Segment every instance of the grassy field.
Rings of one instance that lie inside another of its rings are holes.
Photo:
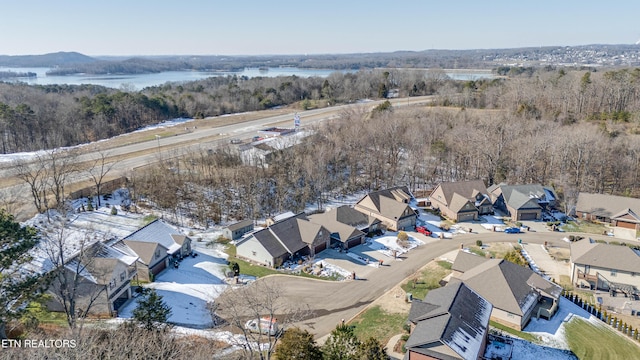
[[[580,359],[597,359],[601,360],[612,359],[636,359],[640,358],[640,347],[629,339],[625,339],[624,335],[615,333],[615,330],[610,329],[603,324],[603,326],[596,326],[586,321],[579,318],[575,318],[565,325],[565,336],[570,349]]]
[[[560,228],[566,232],[579,232],[595,234],[602,235],[607,228],[603,224],[594,223],[586,221],[576,220],[578,221],[570,221]]]
[[[403,325],[407,320],[407,314],[395,314],[387,313],[378,306],[374,306],[363,312],[350,322],[351,325],[355,325],[355,335],[362,341],[372,337],[378,340],[385,345],[392,336],[403,332]]]
[[[428,291],[432,289],[439,288],[440,286],[439,282],[451,272],[451,264],[447,262],[442,262],[447,264],[442,264],[438,263],[432,263],[423,268],[420,272],[416,273],[411,279],[401,285],[401,288],[406,292],[412,294],[414,298],[420,299],[424,299]]]

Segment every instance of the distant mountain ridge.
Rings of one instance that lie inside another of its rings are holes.
[[[52,67],[90,63],[98,61],[98,60],[77,52],[58,52],[54,53],[51,53],[39,55],[18,55],[14,56],[6,55],[0,55],[0,66],[11,67]]]
[[[94,74],[134,74],[189,70],[200,71],[236,71],[245,68],[278,67],[282,66],[289,67],[342,70],[347,69],[353,70],[379,68],[434,68],[457,69],[494,69],[501,66],[520,66],[525,67],[548,66],[601,67],[640,66],[640,46],[625,44],[612,45],[600,44],[591,45],[533,47],[498,49],[480,49],[458,50],[432,49],[420,51],[405,51],[370,53],[297,55],[253,55],[249,56],[215,55],[195,55],[137,56],[132,57],[116,56],[91,57],[75,52],[60,52],[42,55],[0,56],[0,66],[11,67],[52,67],[51,74],[66,75],[79,73]]]

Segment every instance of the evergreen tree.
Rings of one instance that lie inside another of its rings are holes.
[[[143,294],[142,299],[138,301],[138,305],[133,312],[133,319],[142,325],[146,330],[163,329],[167,326],[166,322],[171,313],[170,307],[162,300],[162,296],[158,295],[155,289],[147,289],[149,288],[143,290]]]
[[[0,338],[6,338],[5,329],[8,322],[19,317],[26,304],[33,299],[43,291],[43,278],[37,274],[29,273],[25,271],[23,266],[32,260],[30,253],[39,241],[35,228],[25,227],[14,221],[13,215],[7,213],[4,209],[0,209]]]
[[[291,360],[295,359],[316,360],[322,360],[322,351],[316,344],[313,335],[306,330],[303,330],[297,327],[294,327],[286,331],[275,351],[275,358],[278,360]]]
[[[324,360],[353,360],[357,359],[356,355],[360,343],[355,335],[353,326],[343,324],[339,324],[331,333],[322,348],[323,356]]]
[[[388,360],[389,358],[386,352],[385,346],[376,339],[371,336],[369,339],[361,343],[358,347],[356,358],[359,360]]]

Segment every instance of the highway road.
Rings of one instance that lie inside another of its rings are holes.
[[[215,123],[224,118],[226,125],[200,126],[175,136],[161,137],[154,137],[152,133],[147,137],[151,140],[120,145],[112,145],[122,143],[122,135],[117,142],[112,139],[77,147],[78,154],[76,161],[80,164],[88,164],[107,153],[106,163],[116,163],[108,174],[110,179],[126,175],[136,168],[154,163],[191,150],[210,149],[229,143],[230,139],[249,139],[256,135],[258,130],[273,126],[292,127],[294,114],[298,113],[301,119],[302,128],[310,128],[322,122],[339,117],[340,113],[348,109],[365,107],[368,111],[383,101],[377,100],[304,111],[284,110],[275,116],[271,110],[204,119],[206,123]],[[18,219],[36,212],[31,205],[28,188],[16,176],[16,170],[11,162],[0,162],[0,188],[4,193],[21,194],[25,195],[12,201],[22,201],[20,214],[16,214]],[[399,98],[389,100],[395,106],[412,106],[428,104],[432,99],[431,95],[423,97]],[[90,180],[89,174],[80,171],[74,175],[70,183],[66,184],[66,189],[73,189],[77,184],[86,183]],[[252,120],[242,120],[247,116]]]

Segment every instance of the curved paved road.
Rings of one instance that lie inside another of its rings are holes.
[[[546,241],[551,245],[568,248],[569,244],[561,239],[564,233],[550,232],[532,232],[517,234],[489,233],[483,234],[463,234],[457,235],[452,239],[439,240],[419,247],[408,252],[404,261],[394,261],[373,271],[368,279],[362,280],[339,282],[320,281],[296,277],[281,277],[280,283],[285,292],[284,296],[294,303],[308,304],[315,313],[314,317],[297,324],[311,332],[318,338],[328,335],[342,319],[350,319],[359,313],[370,303],[407,278],[407,274],[413,273],[431,261],[449,252],[460,248],[460,243],[466,246],[475,244],[476,240],[480,240],[484,243],[501,242],[514,242],[521,238],[524,243],[542,244]]]

